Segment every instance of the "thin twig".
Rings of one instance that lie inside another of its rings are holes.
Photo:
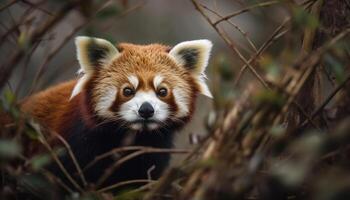
[[[213,25],[213,23],[210,18],[206,15],[203,9],[199,3],[195,0],[191,0],[195,7],[200,13],[215,30],[219,35],[227,44],[238,56],[243,62],[243,63],[247,64],[247,65],[252,72],[265,88],[269,88],[269,87],[265,81],[257,72],[246,59],[237,48],[236,46],[229,38],[226,34],[222,32],[222,30],[218,28],[219,27]]]
[[[33,45],[33,44],[50,30],[66,16],[70,13],[70,11],[76,7],[81,0],[77,1],[70,1],[61,8],[55,16],[48,19],[29,36],[27,41],[29,46]],[[25,49],[24,48],[20,48],[10,57],[8,62],[3,64],[0,68],[0,90],[1,90],[8,79],[11,75],[13,71],[18,65],[22,58],[25,53]]]
[[[13,0],[4,5],[0,7],[0,12],[1,12],[5,9],[6,9],[18,1],[19,0]]]
[[[287,30],[281,31],[290,20],[290,18],[286,18],[282,23],[280,26],[278,26],[268,39],[264,43],[258,50],[256,54],[251,57],[248,61],[249,64],[254,62],[262,53],[278,39],[284,35],[286,32],[287,34]],[[243,68],[242,66],[235,80],[233,85],[236,86],[237,86],[244,72],[248,66],[247,64],[244,64]]]
[[[41,169],[42,173],[52,179],[55,179],[53,180],[57,183],[64,189],[68,192],[72,194],[73,193],[75,192],[69,187],[58,177],[51,173],[51,172],[44,169]]]
[[[121,147],[115,148],[107,152],[97,156],[90,162],[85,166],[83,170],[87,170],[88,169],[94,165],[99,161],[113,155],[117,154],[121,152],[133,151],[137,150],[141,150],[145,148],[145,146],[124,146],[126,147]]]
[[[191,150],[177,149],[171,149],[157,148],[149,147],[145,147],[142,149],[127,155],[120,159],[112,165],[112,166],[105,170],[104,174],[101,176],[97,182],[97,187],[98,187],[107,180],[108,176],[109,178],[113,172],[120,166],[124,163],[134,158],[144,154],[155,153],[189,153],[190,151]]]
[[[317,116],[324,108],[337,93],[345,86],[350,79],[350,76],[347,76],[347,78],[331,92],[331,93],[317,109],[312,113],[311,117],[313,118]]]
[[[24,63],[23,71],[22,72],[19,83],[17,86],[14,94],[16,95],[14,96],[18,96],[18,94],[20,90],[20,89],[23,85],[24,81],[26,80],[25,76],[27,75],[28,65],[29,67],[30,60],[33,54],[38,47],[40,43],[39,41],[38,44],[37,42],[26,57]]]
[[[281,113],[287,113],[287,111],[290,105],[295,99],[305,82],[309,77],[314,70],[322,55],[328,51],[330,47],[350,33],[350,28],[348,28],[343,31],[315,51],[311,53],[311,54],[295,64],[294,68],[297,68],[302,70],[299,77],[295,79],[295,85],[291,88],[290,95],[287,101],[283,107]],[[276,118],[274,123],[279,123],[277,122],[281,120],[282,116],[281,114],[280,116]],[[312,117],[311,115],[311,119],[313,119]]]
[[[350,79],[350,74],[346,79],[333,90],[327,97],[319,107],[312,113],[311,118],[312,119],[314,119],[325,107],[333,98],[340,90],[344,88],[347,83]],[[302,127],[306,125],[308,122],[306,119],[300,126]]]
[[[13,26],[9,29],[7,29],[5,33],[1,36],[0,41],[0,46],[1,46],[8,36],[12,34],[14,32],[19,30],[19,26],[26,23],[28,15],[33,9],[34,8],[29,8],[27,9],[26,9],[20,17],[18,21],[18,24],[17,24]],[[17,38],[16,36],[15,39]],[[14,41],[13,43],[15,43]]]
[[[66,148],[69,154],[69,155],[71,158],[76,169],[77,170],[80,177],[82,181],[84,186],[85,186],[86,188],[87,184],[85,177],[81,168],[71,148],[71,147],[65,139],[60,135],[56,133],[53,134],[63,143],[63,144]]]
[[[57,155],[53,150],[51,146],[49,144],[43,136],[42,138],[41,136],[40,141],[45,147],[49,152],[56,163],[63,173],[73,186],[81,192],[83,192],[83,190],[79,185],[72,177],[68,172],[60,160]]]
[[[37,3],[33,3],[27,0],[21,0],[21,2],[30,6],[30,7],[34,7],[33,8],[43,12],[43,13],[47,14],[51,16],[54,16],[54,14],[44,8],[42,8],[41,9],[40,4],[44,2],[44,1],[39,2]]]
[[[123,186],[132,184],[137,183],[155,183],[158,181],[146,179],[137,179],[135,180],[131,180],[120,182],[117,183],[104,188],[98,190],[98,192],[106,192],[106,191],[110,190]]]
[[[43,175],[50,179],[54,179],[52,180],[57,183],[64,189],[68,192],[70,193],[74,193],[72,189],[67,186],[61,179],[53,174],[49,171],[44,168],[41,168],[40,171]],[[28,164],[32,163],[32,160],[31,160],[24,155],[20,153],[19,158],[25,162],[24,165],[26,168]]]
[[[136,189],[128,191],[125,193],[124,194],[124,195],[127,194],[137,193],[148,189],[152,186],[156,184],[157,182],[156,180],[155,182],[151,182],[144,185]],[[118,196],[115,197],[118,199]]]
[[[45,68],[47,65],[55,56],[63,47],[81,28],[87,24],[88,23],[84,22],[73,29],[62,41],[55,49],[50,52],[43,62],[38,68],[37,73],[35,74],[31,88],[29,92],[29,96],[30,95],[35,91],[35,86],[36,86],[39,79],[41,78],[45,71]]]
[[[248,42],[254,51],[257,52],[257,49],[254,43],[253,42],[248,36],[247,32],[243,31],[240,27],[229,20],[227,20],[227,22],[241,33],[242,35]],[[206,6],[207,5],[201,4],[202,7],[211,12],[217,16],[220,17],[224,17],[215,11]]]
[[[270,6],[281,2],[279,1],[269,1],[267,2],[259,3],[252,6],[247,7],[233,13],[221,18],[221,19],[218,20],[213,23],[214,26],[217,26],[217,24],[223,21],[225,21],[231,18],[246,12],[251,10],[255,8]]]
[[[96,11],[91,17],[82,23],[77,26],[64,38],[60,44],[56,46],[56,48],[49,53],[49,54],[38,68],[37,73],[35,74],[31,88],[29,92],[29,95],[33,93],[35,91],[37,84],[39,80],[45,72],[45,70],[48,64],[55,56],[64,46],[64,45],[68,43],[77,32],[82,28],[88,24],[93,20],[93,16],[96,16],[105,6],[109,4],[110,1],[107,1],[98,6],[97,5]],[[123,17],[132,12],[140,8],[145,5],[145,1],[123,12],[119,15],[119,18]]]

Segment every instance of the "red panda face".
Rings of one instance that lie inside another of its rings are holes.
[[[201,40],[185,42],[181,43],[170,49],[169,47],[157,44],[147,45],[146,46],[127,44],[120,44],[118,49],[106,40],[84,37],[78,37],[76,41],[78,57],[83,75],[78,82],[73,91],[71,99],[77,94],[84,91],[88,94],[93,112],[92,114],[99,117],[104,122],[116,122],[124,126],[134,130],[152,130],[169,126],[170,123],[183,124],[190,118],[193,112],[195,99],[199,93],[212,97],[205,82],[205,77],[204,70],[207,65],[211,47],[211,42],[207,40]]]

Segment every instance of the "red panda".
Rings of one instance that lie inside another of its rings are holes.
[[[113,149],[124,145],[127,135],[133,135],[133,140],[125,145],[147,146],[162,148],[171,148],[174,133],[186,124],[192,116],[196,97],[200,94],[210,97],[212,96],[205,81],[206,77],[205,72],[213,43],[208,40],[198,40],[182,42],[172,47],[158,44],[144,45],[137,45],[125,43],[120,44],[116,47],[109,42],[103,39],[82,36],[76,38],[77,57],[81,68],[80,71],[82,75],[79,79],[66,82],[53,87],[29,97],[23,102],[21,109],[43,124],[64,137],[70,146],[82,169],[97,156]],[[135,179],[147,179],[147,170],[154,166],[150,177],[157,179],[169,162],[169,154],[159,154],[153,153],[140,156],[127,162],[120,167],[105,181],[104,186],[121,181]],[[111,157],[99,162],[84,172],[86,178],[90,183],[94,183],[114,161]],[[73,163],[67,155],[62,161],[70,173],[76,173]],[[57,167],[52,169],[58,175],[62,174]]]

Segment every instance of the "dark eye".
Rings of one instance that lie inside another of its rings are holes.
[[[158,96],[163,97],[167,96],[168,92],[169,91],[165,88],[160,88],[157,93]]]
[[[123,89],[123,94],[125,97],[129,97],[134,95],[135,93],[134,89],[127,87]]]

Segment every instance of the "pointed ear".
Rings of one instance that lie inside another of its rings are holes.
[[[110,62],[113,58],[119,54],[118,50],[116,48],[113,44],[106,40],[92,37],[81,36],[77,37],[76,37],[75,41],[77,52],[77,56],[81,69],[84,73],[90,73],[97,69],[97,68],[102,67]]]
[[[84,75],[79,79],[74,88],[71,95],[70,99],[71,99],[82,91],[86,83],[90,78],[93,72],[97,69],[103,67],[107,64],[114,58],[120,54],[114,45],[108,41],[103,39],[96,38],[90,37],[80,36],[76,37],[75,41],[77,52],[77,57],[81,68],[79,72]]]
[[[202,39],[204,40],[197,40],[182,42],[176,45],[170,50],[169,54],[175,61],[178,65],[182,66],[187,70],[191,72],[196,79],[201,88],[200,87],[200,92],[206,96],[212,98],[212,95],[205,81],[206,77],[205,72],[206,67],[207,67],[210,54],[212,47],[212,42],[208,40]]]

